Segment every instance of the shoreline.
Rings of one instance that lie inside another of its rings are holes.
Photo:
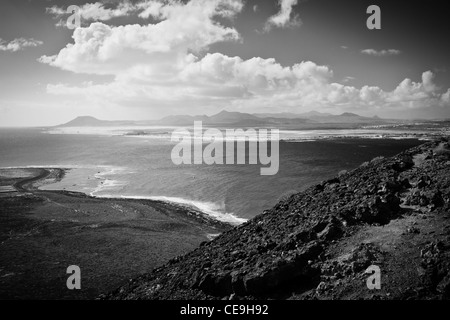
[[[190,217],[201,223],[209,225],[214,225],[225,230],[238,225],[230,222],[224,221],[219,218],[214,218],[213,215],[203,211],[190,202],[196,202],[187,200],[186,203],[171,201],[170,197],[134,196],[107,196],[88,194],[80,191],[76,191],[59,189],[40,189],[40,187],[61,181],[65,176],[67,171],[72,170],[72,168],[58,168],[50,166],[46,167],[31,167],[12,167],[0,168],[0,180],[1,178],[1,172],[5,170],[40,170],[41,172],[36,176],[22,179],[11,186],[19,192],[44,192],[57,193],[80,198],[86,198],[115,201],[135,201],[144,203],[150,205],[155,204],[167,206],[169,210],[173,210],[177,212],[185,211],[186,216]],[[231,215],[238,221],[242,220],[241,224],[248,220]],[[49,178],[53,181],[46,182]]]
[[[38,185],[63,178],[66,171],[60,168],[16,168],[12,169],[0,169],[0,188],[14,187],[7,192],[0,192],[0,299],[92,299],[99,295],[127,282],[131,278],[138,276],[196,248],[227,230],[232,229],[231,225],[215,220],[196,210],[160,201],[141,199],[99,198],[78,192],[59,190],[41,190]],[[66,270],[69,265],[79,265],[82,273],[82,290],[68,290],[66,286],[67,275]]]
[[[396,264],[398,260],[404,265],[421,263],[417,252],[426,242],[437,241],[432,235],[448,222],[442,214],[449,206],[441,207],[449,201],[437,202],[435,208],[398,205],[394,199],[417,201],[414,186],[419,186],[423,175],[444,178],[449,162],[450,148],[436,141],[422,144],[389,158],[377,158],[349,172],[311,187],[284,200],[238,228],[218,222],[194,211],[188,213],[185,207],[161,201],[145,199],[104,198],[66,190],[39,190],[38,184],[63,178],[67,168],[30,168],[0,169],[0,187],[12,185],[17,191],[0,194],[0,299],[91,299],[95,298],[122,299],[214,299],[236,296],[258,298],[285,298],[292,294],[291,299],[351,299],[357,296],[371,299],[364,288],[356,289],[356,283],[363,283],[362,269],[354,270],[349,260],[341,261],[343,256],[353,255],[359,260],[359,251],[369,256],[384,257],[383,268],[393,268],[389,275],[405,280]],[[82,290],[66,290],[66,268],[70,265],[79,265],[82,271]],[[398,298],[416,295],[408,290],[419,286],[418,279],[405,282],[398,295],[392,296],[396,283],[387,284],[383,297]],[[435,194],[449,194],[444,190],[449,184],[446,179],[441,193],[435,191],[436,184],[420,186],[433,203]],[[335,260],[348,274],[329,275],[327,269]],[[312,280],[307,286],[291,287],[289,283],[295,284],[306,277]],[[283,275],[299,268],[303,270],[291,281]],[[368,209],[355,217],[348,212],[359,207]],[[308,269],[298,258],[308,254]],[[442,172],[438,175],[432,170],[437,164]],[[163,289],[157,292],[151,289],[163,284]],[[386,203],[375,200],[381,196],[386,198]],[[364,264],[374,262],[364,256]],[[439,239],[444,241],[447,233],[442,233]],[[392,177],[401,182],[388,183]],[[340,290],[323,289],[323,285]],[[360,245],[370,241],[370,247]],[[342,287],[335,286],[336,278]],[[268,283],[277,286],[265,288]],[[192,283],[188,287],[179,283]],[[373,180],[369,185],[366,176]],[[327,210],[334,211],[332,218]],[[211,265],[204,270],[205,263]]]
[[[309,125],[301,127],[295,126],[258,126],[255,128],[268,129],[279,129],[280,135],[280,141],[291,142],[315,141],[335,139],[416,139],[428,141],[450,134],[450,128],[447,123],[441,127],[436,127],[434,121],[422,122],[379,124],[352,124],[330,123],[311,126]],[[172,131],[178,128],[184,128],[191,129],[192,125],[178,126],[147,126],[137,127],[129,126],[93,127],[89,126],[75,127],[45,127],[41,128],[43,133],[47,134],[66,135],[102,135],[118,137],[139,138],[152,139],[170,142]],[[230,127],[218,126],[218,130],[224,130]],[[213,127],[210,125],[203,125],[206,128]],[[245,129],[254,127],[243,126]],[[209,140],[204,140],[205,144]]]
[[[91,166],[84,167],[63,165],[47,165],[43,166],[30,166],[0,167],[0,171],[5,170],[46,170],[52,172],[51,182],[47,177],[42,177],[34,181],[37,185],[32,188],[42,191],[63,192],[69,192],[74,195],[87,196],[99,199],[122,200],[143,200],[157,203],[161,202],[169,206],[177,207],[176,209],[184,209],[188,215],[197,215],[200,220],[208,220],[217,221],[226,225],[237,226],[248,221],[248,219],[239,217],[233,213],[223,212],[209,208],[209,203],[198,200],[169,196],[122,195],[106,194],[97,194],[102,192],[104,188],[111,188],[110,182],[114,183],[118,181],[101,177],[107,175],[113,175],[115,171],[124,171],[128,169],[122,167],[106,166],[95,167]],[[85,184],[77,182],[76,184],[65,184],[62,178],[66,178],[69,171],[75,171],[78,170],[85,170],[84,174],[89,175]],[[93,181],[100,181],[95,185],[87,185]],[[84,186],[85,191],[81,191],[80,185]],[[51,187],[55,185],[61,184],[56,188]],[[61,171],[61,176],[56,172]],[[124,182],[119,180],[119,184]],[[94,177],[89,180],[92,175]]]
[[[363,300],[438,300],[450,298],[450,140],[446,137],[405,150],[392,157],[378,157],[351,171],[340,174],[289,197],[240,227],[230,230],[207,244],[140,277],[100,298],[115,300],[131,299],[166,300]],[[381,274],[381,287],[374,291],[367,284],[367,267],[376,266]]]

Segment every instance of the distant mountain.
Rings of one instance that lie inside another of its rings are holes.
[[[256,116],[247,113],[233,112],[229,112],[224,110],[212,116],[201,115],[203,116],[193,116],[183,115],[169,116],[163,118],[157,123],[167,125],[192,125],[194,121],[202,121],[204,125],[215,125],[222,126],[226,125],[233,126],[256,126],[265,125],[272,122],[268,119],[262,119]]]
[[[357,114],[353,113],[343,113],[339,115],[327,115],[314,117],[314,119],[320,122],[325,123],[357,123],[361,124],[380,123],[385,122],[385,121],[379,118],[367,117],[361,116]]]
[[[212,123],[234,123],[239,122],[245,120],[250,120],[259,121],[259,118],[253,115],[247,113],[233,112],[229,112],[224,110],[219,113],[211,116],[210,116],[208,121]]]
[[[133,121],[120,120],[118,121],[112,121],[100,120],[94,117],[90,116],[80,116],[64,124],[57,126],[60,127],[91,127],[114,126],[127,126],[134,125],[137,123]]]
[[[296,119],[311,120],[317,123],[322,124],[358,124],[379,123],[383,123],[386,121],[377,117],[365,117],[354,113],[350,113],[346,112],[339,115],[334,115],[330,113],[323,113],[315,111],[311,111],[309,112],[297,114],[295,113],[269,113],[253,114],[256,116],[263,119],[268,118],[275,118],[279,119],[283,118]]]
[[[339,115],[335,115],[328,113],[322,113],[315,111],[297,114],[293,113],[267,113],[253,114],[237,112],[231,112],[224,110],[211,116],[201,115],[194,116],[188,115],[173,115],[165,117],[159,120],[137,121],[112,121],[100,120],[90,116],[83,116],[61,125],[58,127],[94,127],[117,126],[157,125],[180,126],[189,126],[193,125],[194,121],[202,121],[203,125],[211,126],[256,127],[267,126],[306,127],[311,128],[315,126],[326,125],[329,127],[335,125],[381,124],[388,122],[377,117],[366,117],[353,113],[343,113]]]
[[[252,114],[255,116],[259,118],[278,118],[278,119],[282,118],[291,119],[302,118],[302,116],[300,114],[284,112],[280,112],[282,113],[258,113]]]
[[[286,112],[276,113],[258,113],[252,114],[260,118],[278,118],[297,119],[310,119],[317,116],[324,116],[329,115],[331,116],[333,114],[326,113],[322,113],[315,111],[309,111],[311,112],[296,114],[298,113],[290,113]]]
[[[333,114],[329,113],[323,113],[316,111],[309,111],[309,112],[298,114],[302,117],[309,118],[319,116],[333,116]]]

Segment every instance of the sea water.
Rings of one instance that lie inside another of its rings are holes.
[[[137,128],[96,128],[90,131],[85,128],[51,129],[40,128],[26,129],[0,129],[0,167],[60,167],[69,169],[63,181],[42,187],[46,189],[62,189],[82,192],[99,197],[144,198],[171,202],[194,207],[220,220],[238,224],[272,207],[282,198],[337,175],[341,170],[350,170],[377,156],[390,156],[423,142],[416,139],[387,139],[365,132],[348,131],[336,133],[324,132],[280,131],[279,157],[280,165],[278,173],[272,176],[260,176],[260,165],[205,165],[175,165],[171,159],[171,151],[175,144],[170,141],[171,128],[146,128],[145,134],[129,135]],[[353,134],[360,138],[341,138]],[[327,138],[323,138],[327,133],[331,134]]]

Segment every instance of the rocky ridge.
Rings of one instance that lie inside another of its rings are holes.
[[[309,188],[303,192],[293,195],[251,220],[222,234],[212,241],[202,243],[199,248],[183,256],[176,257],[164,265],[138,278],[134,279],[116,290],[99,298],[106,299],[443,299],[450,298],[450,180],[450,145],[448,139],[442,138],[405,151],[391,158],[376,158],[349,172],[343,172],[339,176]],[[384,273],[383,290],[375,292],[368,290],[365,283],[367,276],[364,272],[367,267],[374,264],[379,266]]]

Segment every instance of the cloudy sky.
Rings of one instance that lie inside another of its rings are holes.
[[[430,0],[418,7],[409,1],[321,0],[189,0],[107,0],[99,1],[1,0],[0,8],[0,126],[52,125],[68,121],[79,115],[90,115],[104,119],[155,119],[172,114],[213,114],[222,110],[249,112],[305,112],[313,110],[332,113],[353,112],[363,115],[399,118],[450,118],[450,47],[448,43],[450,23],[446,1]],[[366,28],[367,6],[377,4],[381,9],[381,30],[370,30]],[[68,29],[66,21],[75,22],[66,11],[71,4],[80,7],[81,27]]]

